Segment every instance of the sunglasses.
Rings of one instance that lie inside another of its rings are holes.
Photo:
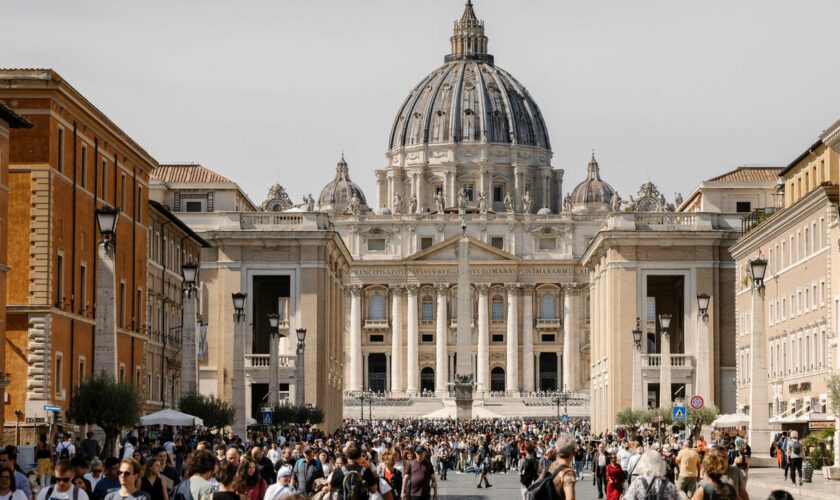
[[[134,472],[126,471],[119,471],[119,476],[126,477],[131,476],[135,474]]]
[[[54,476],[53,479],[58,483],[69,483],[72,479],[72,477],[62,477]]]

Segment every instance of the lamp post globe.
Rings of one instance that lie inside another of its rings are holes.
[[[99,230],[103,240],[107,241],[115,237],[116,225],[118,218],[119,210],[111,207],[100,207],[95,210],[95,214]]]
[[[708,317],[708,310],[710,302],[710,295],[706,293],[701,293],[697,295],[698,309],[701,315],[704,319]]]
[[[269,313],[268,315],[268,319],[271,332],[272,333],[276,333],[278,332],[279,322],[279,314],[275,313]]]
[[[659,320],[662,331],[662,334],[667,334],[671,323],[672,315],[667,313],[659,314]]]
[[[637,317],[636,324],[636,328],[632,332],[634,343],[638,350],[641,346],[642,335],[643,333],[641,329],[640,318]]]
[[[767,260],[762,257],[757,257],[759,258],[749,260],[750,271],[754,285],[760,289],[764,289],[764,279],[767,267]]]
[[[182,265],[182,275],[185,284],[187,288],[191,288],[195,286],[197,277],[198,267],[197,263],[187,262]]]
[[[298,328],[296,331],[297,338],[299,343],[304,344],[307,331],[305,328]]]

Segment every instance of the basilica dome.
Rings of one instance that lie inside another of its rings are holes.
[[[389,149],[432,144],[469,143],[514,144],[550,149],[548,133],[540,109],[523,85],[509,73],[494,65],[494,57],[487,52],[487,38],[484,34],[484,22],[477,19],[470,0],[460,20],[456,21],[451,39],[451,53],[445,57],[445,64],[423,78],[404,101],[395,119],[390,136]]]
[[[358,210],[367,210],[367,205],[366,198],[360,187],[349,178],[349,170],[348,165],[342,152],[341,158],[337,165],[335,178],[324,187],[320,194],[318,202],[321,210],[326,210],[341,211],[350,208],[355,204]]]
[[[587,178],[575,187],[571,194],[572,209],[574,213],[597,212],[608,212],[614,196],[617,196],[616,191],[606,182],[601,179],[598,164],[593,154],[587,168]]]

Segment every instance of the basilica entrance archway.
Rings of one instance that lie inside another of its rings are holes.
[[[435,392],[435,375],[434,370],[430,367],[425,367],[420,371],[421,387],[421,392],[429,391],[430,392]]]
[[[382,392],[387,390],[386,380],[387,370],[387,365],[385,353],[370,353],[368,359],[368,384],[369,390],[376,392]]]
[[[558,370],[557,353],[543,352],[539,354],[539,389],[545,391],[553,391],[558,389]]]
[[[496,367],[491,370],[491,391],[505,391],[505,370],[500,367]]]

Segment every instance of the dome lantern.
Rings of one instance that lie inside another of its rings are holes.
[[[444,58],[446,62],[470,60],[482,61],[492,65],[493,63],[493,56],[487,53],[488,39],[484,32],[484,23],[478,19],[474,11],[471,0],[468,0],[463,14],[460,20],[454,22],[453,34],[450,38],[451,48],[451,53]]]

